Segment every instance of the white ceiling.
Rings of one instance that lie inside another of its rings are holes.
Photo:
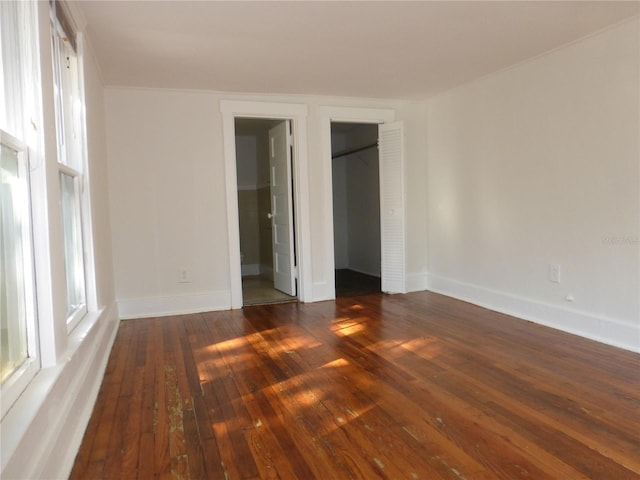
[[[426,97],[549,51],[638,14],[640,1],[588,1],[411,1],[366,1],[228,2],[206,1],[81,1],[76,2],[85,18],[87,29],[107,85],[197,89],[238,92],[304,94],[394,98]]]

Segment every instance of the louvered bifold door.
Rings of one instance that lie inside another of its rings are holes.
[[[388,293],[405,293],[405,204],[403,142],[403,135],[402,122],[379,124],[379,145],[381,205],[381,256],[382,260],[381,271],[381,283],[382,291]]]

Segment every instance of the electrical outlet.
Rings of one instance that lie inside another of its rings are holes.
[[[184,268],[180,268],[178,274],[178,282],[181,283],[188,283],[191,281],[188,270]]]
[[[561,265],[559,264],[549,264],[548,274],[549,280],[550,281],[556,283],[560,283],[561,279]]]

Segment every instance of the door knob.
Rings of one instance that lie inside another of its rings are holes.
[[[267,212],[267,217],[268,219],[272,219],[273,218],[273,214],[269,212],[268,214]]]

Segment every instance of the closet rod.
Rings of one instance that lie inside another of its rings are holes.
[[[372,144],[356,148],[333,154],[332,155],[332,159],[338,158],[344,156],[350,155],[356,153],[378,146],[378,142]]]

